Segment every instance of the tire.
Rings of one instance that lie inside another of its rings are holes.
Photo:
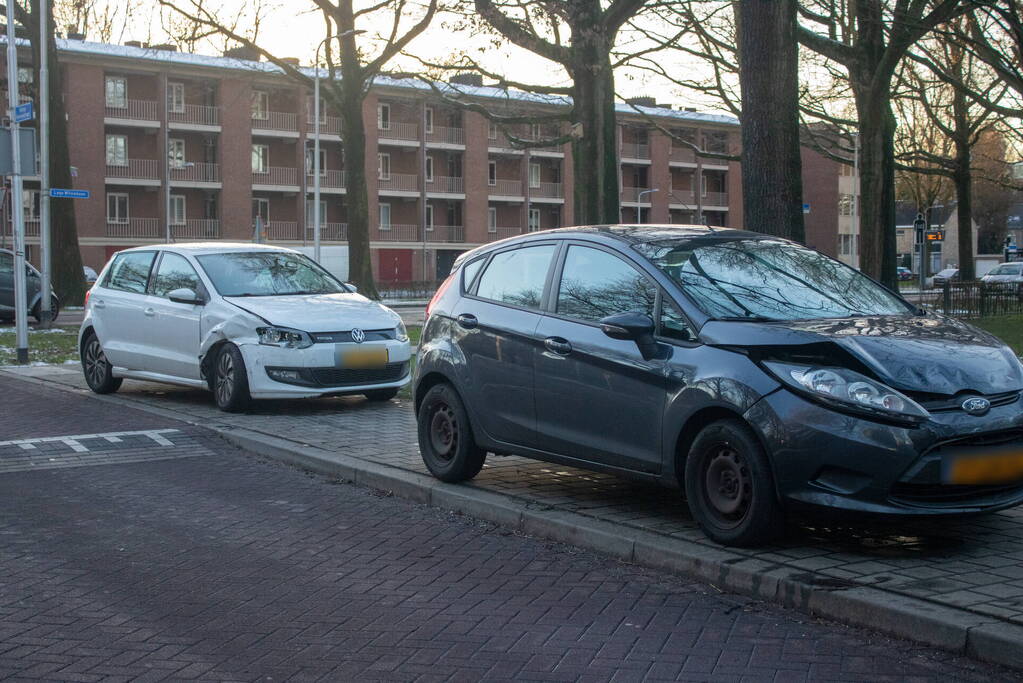
[[[112,376],[112,368],[103,351],[97,336],[91,331],[84,340],[81,349],[81,362],[85,379],[90,389],[96,394],[107,394],[115,392],[121,387],[123,379]]]
[[[221,346],[213,365],[213,375],[212,382],[214,395],[217,407],[226,412],[240,412],[246,409],[251,401],[245,364],[240,350],[234,344],[228,343]]]
[[[468,415],[459,396],[450,384],[440,384],[431,388],[422,401],[417,417],[420,451],[425,464],[434,476],[443,481],[453,483],[471,479],[479,473],[483,466],[487,453],[475,443]]]
[[[722,545],[746,547],[764,545],[779,536],[784,526],[784,515],[776,496],[771,468],[763,448],[748,426],[738,419],[723,419],[706,426],[692,443],[685,466],[685,490],[692,515],[707,536]]]
[[[399,388],[390,388],[386,389],[374,390],[365,392],[364,395],[369,401],[376,402],[384,402],[393,399],[398,394]]]
[[[59,314],[59,300],[55,297],[51,297],[51,305],[50,310],[51,316],[50,321],[54,323],[57,319]],[[39,302],[32,308],[31,315],[36,319],[37,323],[42,322]]]

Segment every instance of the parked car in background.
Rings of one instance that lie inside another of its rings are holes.
[[[1023,262],[1001,263],[982,277],[981,281],[989,283],[1012,283],[1014,284],[1023,283]]]
[[[1023,503],[1023,364],[998,338],[964,323],[927,313],[846,265],[796,243],[755,233],[702,226],[642,226],[571,228],[529,234],[486,245],[462,255],[428,307],[413,383],[421,455],[430,472],[447,483],[470,479],[481,470],[488,454],[515,454],[683,489],[692,515],[709,537],[727,545],[763,544],[779,533],[785,513],[802,508],[911,517],[958,515],[993,511]]]
[[[946,283],[957,282],[959,281],[959,268],[946,268],[935,274],[931,280],[932,287],[938,287],[942,286]]]
[[[88,266],[83,266],[83,273],[86,284],[91,287],[96,281],[98,276],[95,270]]]
[[[915,277],[914,273],[908,268],[899,266],[901,267],[897,267],[897,279],[900,281],[909,281],[914,279]]]
[[[15,257],[12,251],[0,248],[0,319],[13,319],[15,315],[14,270]],[[40,306],[42,277],[38,270],[30,264],[26,262],[27,312],[38,320],[40,319]],[[55,295],[51,293],[51,319],[56,321],[60,308],[60,299]]]
[[[96,393],[116,392],[125,377],[210,389],[221,410],[242,411],[252,399],[361,394],[372,400],[390,400],[409,379],[410,345],[404,324],[395,312],[356,293],[354,287],[340,281],[309,258],[293,250],[254,244],[207,243],[135,248],[118,252],[105,267],[86,299],[86,310],[79,336],[83,372],[90,388]]]

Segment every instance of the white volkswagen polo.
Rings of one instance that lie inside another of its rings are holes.
[[[341,282],[307,256],[293,250],[265,245],[206,243],[131,248],[117,253],[108,263],[87,296],[85,316],[78,337],[85,380],[95,393],[116,392],[124,377],[211,389],[221,410],[239,411],[252,399],[311,397],[329,395],[362,394],[371,400],[390,400],[409,379],[410,345],[404,324],[395,312],[356,293],[354,286]]]

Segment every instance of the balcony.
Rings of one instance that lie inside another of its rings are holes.
[[[319,125],[321,135],[325,135],[340,136],[341,132],[341,121],[340,117],[328,116],[321,114]],[[309,115],[306,120],[307,126],[307,134],[310,139],[315,135],[315,123],[313,115]]]
[[[297,169],[293,167],[267,167],[264,171],[252,171],[252,185],[285,187],[294,188],[298,186],[298,176]]]
[[[379,240],[384,241],[409,242],[417,242],[421,241],[421,230],[419,225],[411,224],[386,224],[379,226]]]
[[[443,226],[435,225],[433,226],[428,226],[426,230],[426,240],[429,242],[454,243],[460,243],[465,241],[465,233],[464,226]]]
[[[172,182],[192,183],[220,183],[219,170],[219,165],[215,163],[202,163],[190,162],[188,163],[171,167],[171,178]]]
[[[704,193],[702,204],[705,206],[728,206],[728,193],[724,192],[708,192],[710,191]]]
[[[168,112],[169,120],[172,124],[184,124],[182,127],[194,126],[199,127],[219,127],[219,108],[214,106],[198,105],[193,105],[185,104],[180,112],[172,110]]]
[[[692,148],[681,146],[672,146],[670,150],[669,157],[670,162],[689,163],[696,164],[696,153]]]
[[[320,237],[322,241],[348,241],[348,224],[340,222],[323,222],[321,225],[321,233]],[[306,241],[311,242],[315,240],[315,230],[312,221],[307,221],[306,234]]]
[[[109,179],[144,180],[157,181],[161,180],[161,165],[159,161],[154,159],[127,159],[125,164],[106,164],[105,177]]]
[[[435,193],[460,194],[464,193],[464,178],[460,177],[452,177],[436,176],[431,180],[427,180],[426,185],[428,192]]]
[[[251,118],[251,127],[254,133],[257,131],[266,131],[293,134],[297,137],[298,126],[297,125],[297,116],[293,113],[268,111],[258,115],[254,112]]]
[[[500,178],[488,186],[488,194],[491,196],[507,196],[520,197],[524,195],[523,188],[523,183],[519,180],[509,180]]]
[[[159,117],[157,111],[157,102],[145,100],[127,100],[123,106],[116,106],[106,105],[104,114],[106,119],[115,119],[127,121],[137,121],[154,122],[158,125]]]
[[[211,239],[219,239],[221,236],[219,219],[187,219],[185,223],[172,224],[171,228],[173,237],[177,239],[190,239],[194,240]]]
[[[40,218],[26,218],[24,219],[25,237],[40,237]]]
[[[165,227],[159,218],[133,218],[114,220],[108,219],[106,225],[106,236],[113,238],[161,238],[165,236]]]
[[[693,190],[674,190],[669,193],[669,204],[678,204],[690,207],[695,208],[696,204],[695,196]]]
[[[522,229],[519,227],[499,227],[489,227],[486,236],[486,241],[491,242],[522,234]]]
[[[648,160],[650,159],[650,148],[648,144],[642,143],[622,142],[621,158]]]
[[[621,201],[624,202],[638,203],[640,200],[640,193],[648,193],[643,195],[644,204],[650,204],[650,193],[647,192],[652,188],[644,187],[629,187],[627,186],[622,188],[621,193]]]
[[[391,121],[386,129],[378,128],[378,140],[384,140],[415,141],[419,141],[419,131],[418,124]]]
[[[386,177],[378,179],[378,190],[386,190],[408,192],[419,192],[419,179],[418,175],[412,174],[397,174],[393,173]]]
[[[342,170],[322,170],[320,176],[320,181],[321,189],[344,189],[346,186],[346,172]],[[315,184],[315,174],[310,172],[306,175],[307,190],[312,191]]]
[[[431,143],[442,143],[458,145],[464,145],[464,129],[460,127],[452,127],[434,126],[426,135],[426,140]]]
[[[561,183],[554,183],[542,182],[537,186],[530,186],[530,193],[531,197],[542,198],[563,198],[563,187]]]
[[[265,239],[277,241],[297,241],[301,239],[297,222],[293,221],[268,221],[263,226],[263,234]]]

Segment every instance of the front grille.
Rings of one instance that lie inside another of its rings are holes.
[[[938,507],[955,507],[965,505],[995,505],[1023,495],[1023,483],[1019,482],[995,485],[964,485],[918,484],[898,482],[891,489],[891,498],[911,504]]]
[[[352,343],[351,330],[348,331],[324,332],[310,333],[314,343]],[[383,341],[396,339],[396,335],[395,328],[375,330],[365,330],[365,341]]]
[[[399,380],[408,373],[408,362],[389,364],[381,368],[353,369],[321,368],[312,368],[308,370],[314,382],[322,387],[339,387],[391,382]]]
[[[1019,400],[1020,391],[1012,391],[1003,393],[987,395],[971,394],[962,394],[952,397],[944,395],[909,393],[910,397],[914,399],[930,412],[962,411],[961,403],[968,398],[975,396],[986,398],[993,408],[1010,404]]]

